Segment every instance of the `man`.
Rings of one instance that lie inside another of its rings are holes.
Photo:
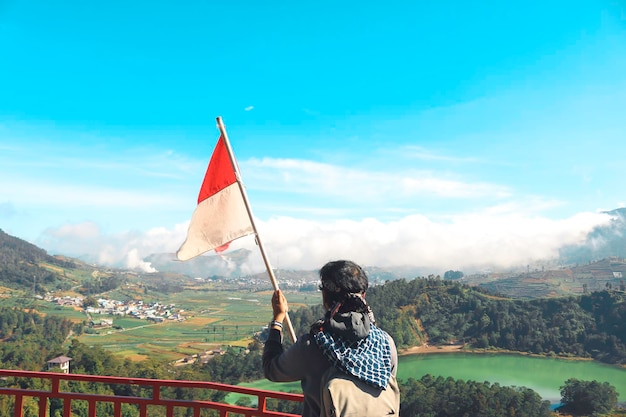
[[[303,417],[318,417],[323,408],[321,383],[327,371],[334,367],[340,370],[347,375],[379,390],[386,390],[391,379],[395,382],[397,363],[397,353],[394,341],[386,332],[376,327],[373,313],[365,300],[365,295],[368,288],[368,277],[360,266],[350,261],[340,260],[327,263],[320,271],[323,304],[327,311],[324,317],[312,325],[310,333],[303,336],[288,349],[284,350],[282,344],[283,322],[288,310],[288,304],[282,292],[278,290],[273,294],[272,303],[274,317],[270,323],[269,336],[264,348],[263,365],[266,378],[276,382],[286,382],[300,380],[304,396]],[[399,405],[399,393],[394,401]],[[396,415],[398,410],[392,410]]]

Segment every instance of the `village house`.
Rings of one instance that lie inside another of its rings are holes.
[[[70,373],[70,362],[72,358],[65,356],[59,356],[48,361],[47,360],[48,370],[60,369],[65,374]]]

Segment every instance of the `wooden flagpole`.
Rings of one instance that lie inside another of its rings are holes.
[[[245,205],[255,236],[256,242],[259,248],[274,290],[278,290],[279,289],[277,281],[262,242],[258,233],[252,212],[245,189],[242,182],[238,166],[229,142],[225,127],[222,121],[221,117],[217,117],[217,121],[218,127],[223,138],[233,167],[235,172],[237,182],[241,192]],[[294,344],[297,340],[288,312],[285,317],[288,331]]]

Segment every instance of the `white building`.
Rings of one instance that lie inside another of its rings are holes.
[[[47,361],[48,366],[48,370],[52,370],[56,368],[60,368],[62,372],[66,374],[70,373],[70,362],[72,358],[65,356],[60,356]]]

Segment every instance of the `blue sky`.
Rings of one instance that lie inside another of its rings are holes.
[[[626,206],[623,169],[626,165],[626,5],[623,1],[526,2],[301,2],[297,4],[246,2],[50,2],[0,1],[0,229],[55,252],[115,265],[142,265],[141,259],[152,252],[174,252],[183,241],[206,165],[218,135],[214,117],[223,116],[263,238],[274,264],[286,268],[317,268],[329,259],[347,257],[367,265],[422,267],[426,273],[456,269],[515,268],[554,257],[561,245],[579,242],[591,228],[609,219],[598,212]],[[252,247],[246,237],[237,244]]]

